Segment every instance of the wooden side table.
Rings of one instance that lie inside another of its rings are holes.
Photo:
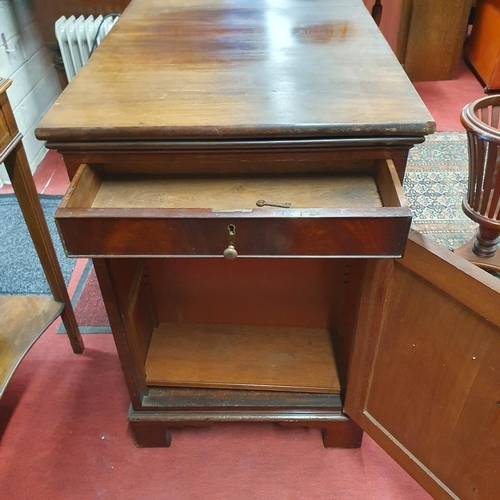
[[[18,130],[6,92],[12,81],[0,77],[0,163],[4,162],[16,196],[52,292],[53,298],[44,296],[0,296],[0,397],[18,365],[33,344],[51,323],[60,315],[64,323],[74,352],[82,354],[84,346],[64,280],[57,258],[22,143],[22,137]]]

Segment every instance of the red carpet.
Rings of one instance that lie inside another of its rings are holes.
[[[137,449],[128,433],[126,420],[128,397],[111,335],[85,335],[86,349],[82,356],[73,355],[65,335],[56,335],[54,325],[39,341],[24,360],[0,401],[0,431],[5,429],[0,445],[0,481],[2,498],[47,500],[100,499],[250,500],[267,499],[408,500],[429,500],[429,496],[370,439],[365,437],[362,448],[357,450],[324,450],[318,430],[287,428],[266,424],[221,424],[210,428],[173,430],[171,448]]]
[[[109,323],[96,275],[93,267],[88,276],[82,276],[81,280],[85,282],[80,284],[82,291],[77,301],[75,309],[75,314],[79,325],[83,326],[98,327],[109,326]]]
[[[485,95],[482,86],[462,61],[457,79],[453,80],[433,82],[415,82],[414,86],[435,120],[437,131],[454,131],[463,132],[465,128],[461,125],[460,116],[462,110],[465,105]]]

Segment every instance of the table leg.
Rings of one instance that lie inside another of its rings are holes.
[[[64,303],[64,307],[61,316],[73,349],[74,353],[83,353],[84,345],[74,313],[50,234],[42,209],[23,146],[20,140],[10,155],[5,159],[5,165],[29,231],[43,268],[53,296],[56,301]]]

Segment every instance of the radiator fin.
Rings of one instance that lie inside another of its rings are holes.
[[[93,48],[98,46],[109,32],[118,19],[118,17],[111,17],[103,18],[102,14],[95,18],[92,15],[86,18],[83,16],[76,17],[72,15],[67,19],[64,15],[55,22],[55,33],[61,53],[68,82],[71,81],[81,68],[85,65],[89,58]],[[96,39],[96,34],[99,29],[99,32]]]

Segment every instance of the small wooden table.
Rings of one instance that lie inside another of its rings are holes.
[[[84,346],[64,280],[57,258],[22,143],[22,137],[18,129],[7,94],[11,81],[0,77],[0,164],[4,162],[15,193],[51,290],[53,297],[41,296],[0,296],[0,398],[16,368],[33,344],[52,322],[60,315],[64,323],[74,352],[79,353],[83,352]]]
[[[434,123],[360,0],[256,2],[133,0],[111,33],[42,121],[37,135],[63,154],[72,183],[56,215],[68,254],[93,258],[131,400],[129,419],[138,446],[169,446],[171,427],[210,425],[214,422],[266,421],[322,428],[325,446],[359,447],[362,427],[432,493],[446,498],[448,486],[459,493],[479,483],[454,452],[453,434],[442,432],[451,426],[458,432],[469,432],[477,417],[470,413],[463,422],[450,423],[450,410],[440,413],[436,393],[455,409],[465,404],[455,378],[472,381],[475,367],[488,362],[477,353],[475,366],[464,366],[471,340],[464,318],[457,319],[457,302],[474,310],[474,334],[491,343],[499,331],[500,315],[491,301],[500,288],[481,275],[457,257],[430,247],[416,235],[407,243],[410,215],[401,186],[408,150],[434,130]],[[492,445],[483,433],[469,448]],[[464,293],[473,287],[481,300],[474,302]],[[443,450],[437,463],[434,442]],[[456,351],[448,347],[457,342],[464,346]],[[261,205],[261,199],[281,206]]]

